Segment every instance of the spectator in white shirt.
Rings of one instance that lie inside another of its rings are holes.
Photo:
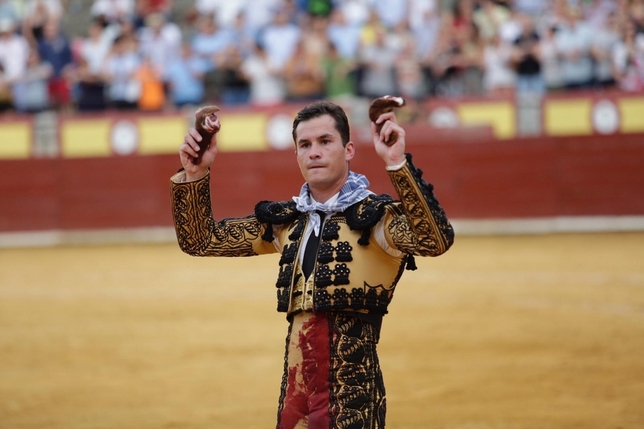
[[[341,9],[336,9],[331,13],[330,22],[327,28],[327,39],[332,42],[341,57],[347,59],[355,59],[357,54],[360,43],[361,31],[360,26],[356,25],[352,25],[348,23],[344,14]]]
[[[408,20],[408,0],[379,0],[374,2],[373,7],[383,25],[390,29],[391,29],[397,26],[402,22]]]
[[[362,26],[368,22],[370,15],[370,0],[345,0],[340,2],[337,8],[342,11],[348,25],[355,26]]]
[[[273,23],[267,26],[262,34],[260,42],[263,44],[270,66],[276,70],[282,71],[287,63],[293,55],[301,37],[301,31],[299,27],[291,22],[288,10],[282,9],[276,13]]]
[[[60,20],[62,17],[64,11],[60,0],[27,0],[25,7],[25,16],[32,16],[38,13],[42,8],[47,13],[48,17],[53,19]]]
[[[195,8],[200,15],[213,15],[217,21],[218,25],[223,28],[229,28],[233,27],[237,16],[241,13],[249,1],[247,0],[195,0]],[[252,2],[253,6],[262,2],[256,0]]]
[[[108,83],[108,96],[110,104],[117,109],[135,109],[141,93],[140,81],[136,78],[135,73],[141,64],[141,59],[137,51],[136,41],[132,36],[126,35],[121,35],[115,41],[111,52],[105,62],[103,73],[104,80]]]
[[[635,24],[631,21],[627,21],[623,27],[621,40],[613,47],[613,62],[615,75],[619,88],[625,91],[644,91],[644,34],[637,33]]]
[[[0,111],[13,108],[13,100],[12,89],[14,85],[21,77],[25,75],[29,50],[28,44],[25,38],[19,35],[15,31],[16,25],[11,19],[3,18],[0,21]]]
[[[483,79],[484,87],[489,94],[494,95],[509,95],[513,93],[516,85],[517,75],[511,63],[512,55],[512,46],[502,41],[499,35],[496,35],[485,45],[483,54],[484,68],[484,74]]]
[[[272,22],[275,12],[284,6],[285,0],[249,0],[244,7],[242,11],[243,12],[246,24],[251,30],[253,37],[257,40],[260,31]]]
[[[93,75],[100,75],[106,58],[110,52],[113,41],[113,37],[105,29],[103,25],[103,21],[99,19],[95,19],[90,24],[87,31],[87,37],[83,38],[80,43],[80,54],[87,64],[88,72]]]
[[[594,62],[594,75],[595,85],[599,87],[610,87],[614,86],[616,82],[614,78],[612,58],[611,54],[615,45],[620,41],[619,26],[616,14],[612,13],[602,23],[598,25],[593,37],[591,48],[591,52]]]
[[[0,66],[3,71],[3,82],[10,85],[19,79],[25,73],[29,51],[29,46],[26,39],[22,36],[16,33],[16,23],[8,19],[2,19],[0,22]]]
[[[266,106],[279,104],[285,100],[286,96],[285,82],[281,73],[269,64],[265,51],[260,44],[256,44],[254,52],[246,58],[242,64],[241,69],[243,73],[250,82],[250,104],[257,106]]]
[[[591,47],[593,35],[593,29],[582,20],[581,11],[578,7],[570,7],[567,12],[566,21],[561,27],[554,38],[558,53],[561,59],[561,67],[565,86],[568,88],[586,88],[591,86],[593,82],[593,63],[591,55]]]
[[[181,51],[182,35],[181,31],[178,26],[174,23],[166,21],[165,17],[160,13],[153,13],[146,17],[145,26],[141,30],[139,34],[139,46],[142,57],[150,59],[152,65],[157,72],[159,76],[163,76],[166,67],[173,61],[180,56]]]
[[[49,63],[41,61],[40,57],[37,50],[31,50],[29,54],[27,66],[24,73],[13,86],[13,97],[15,106],[17,111],[22,112],[36,113],[44,110],[49,107],[49,101],[48,82],[53,73],[53,68]]]
[[[92,17],[97,17],[102,16],[108,22],[120,22],[132,20],[134,17],[134,0],[95,0],[91,10]]]

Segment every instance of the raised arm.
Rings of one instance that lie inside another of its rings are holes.
[[[414,166],[410,155],[405,153],[405,130],[397,123],[394,111],[380,114],[376,121],[371,124],[374,145],[377,153],[385,162],[392,183],[400,199],[400,203],[392,205],[387,209],[389,215],[386,230],[390,243],[399,250],[405,253],[423,256],[437,256],[447,251],[452,244],[454,239],[453,229],[444,212],[434,195],[432,186],[423,180],[421,171]],[[397,134],[397,139],[392,144],[390,137]]]
[[[437,256],[442,254],[450,248],[454,240],[454,231],[444,211],[433,193],[433,186],[425,181],[422,177],[422,172],[413,165],[411,155],[407,154],[405,164],[398,169],[388,171],[392,183],[400,199],[400,203],[391,206],[390,212],[394,215],[393,220],[387,225],[388,233],[395,247],[403,252],[423,256]],[[400,217],[401,211],[404,216]]]
[[[199,158],[200,145],[203,141],[203,137],[196,128],[190,128],[179,148],[181,162],[184,168],[171,178],[171,188],[172,210],[177,240],[182,251],[194,256],[250,256],[268,253],[273,253],[277,251],[273,245],[261,239],[264,227],[254,215],[246,218],[224,219],[218,222],[213,218],[210,191],[210,169],[217,152],[216,132],[212,136],[210,142]]]
[[[208,172],[200,179],[188,182],[184,181],[186,172],[179,172],[171,178],[172,211],[177,239],[181,250],[188,254],[195,256],[252,256],[260,254],[273,253],[277,251],[273,245],[261,239],[264,227],[254,215],[244,218],[233,218],[217,221],[213,218],[210,193],[210,176]]]

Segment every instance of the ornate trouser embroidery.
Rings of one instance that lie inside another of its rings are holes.
[[[376,332],[373,326],[352,315],[340,313],[301,313],[295,316],[289,329],[285,362],[285,372],[283,378],[278,416],[278,429],[322,428],[363,429],[377,429],[384,428],[386,405],[384,385],[376,352]]]

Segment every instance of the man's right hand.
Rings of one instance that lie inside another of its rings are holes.
[[[217,145],[216,134],[214,134],[209,146],[204,153],[199,164],[194,163],[197,157],[199,149],[199,142],[203,139],[195,127],[191,127],[185,137],[183,143],[179,146],[180,159],[186,174],[186,181],[194,181],[202,178],[207,174],[210,167],[214,161],[217,151]]]

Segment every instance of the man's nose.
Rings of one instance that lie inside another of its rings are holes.
[[[316,143],[312,143],[311,146],[309,153],[309,156],[312,158],[319,158],[320,156],[320,145],[319,145]]]

